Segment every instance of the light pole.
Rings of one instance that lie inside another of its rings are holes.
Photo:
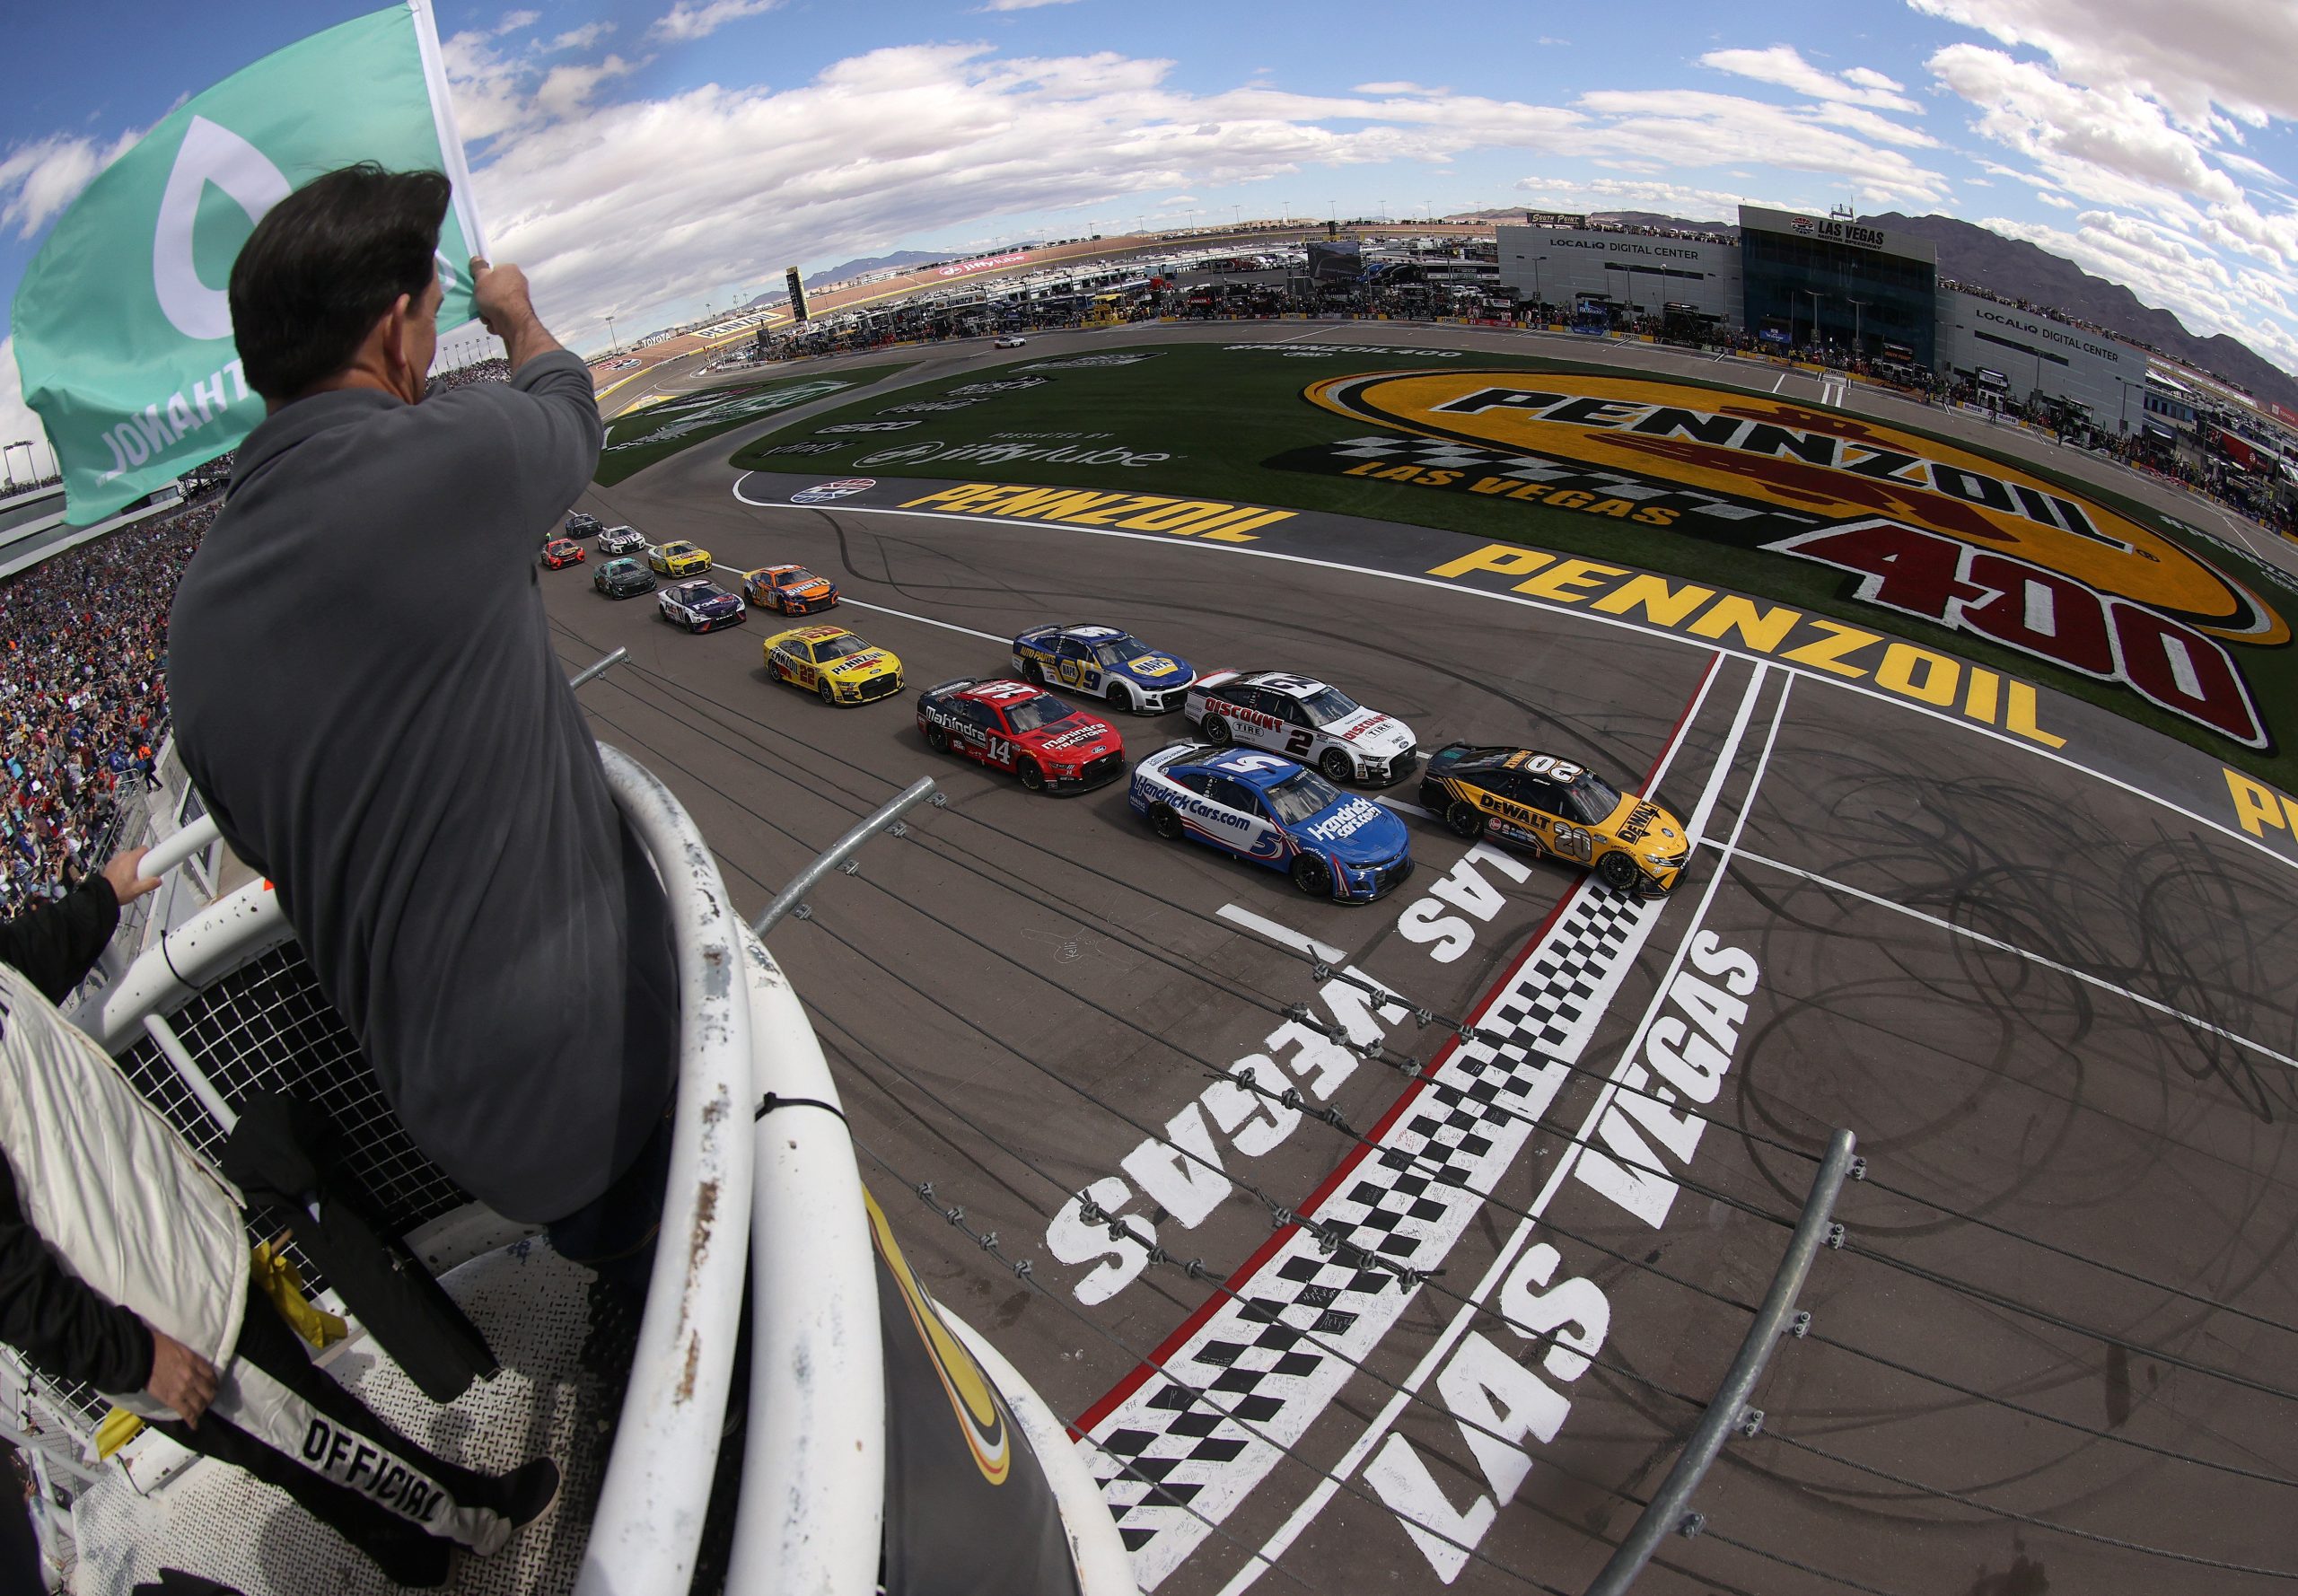
[[[1814,300],[1814,313],[1812,326],[1812,341],[1816,344],[1820,341],[1820,303],[1822,297],[1821,291],[1812,290],[1802,291]]]
[[[1853,356],[1855,360],[1864,356],[1864,346],[1861,341],[1861,313],[1865,304],[1874,303],[1853,298],[1846,298],[1846,302],[1855,309],[1855,332],[1853,350]]]
[[[615,319],[610,313],[604,317],[609,325],[610,338],[610,354],[618,354],[618,340],[615,336],[614,324]]]

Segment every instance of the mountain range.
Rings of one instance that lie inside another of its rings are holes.
[[[2190,331],[2172,311],[2147,306],[2127,287],[2084,270],[2071,261],[2025,241],[2011,240],[1977,224],[1938,215],[1913,216],[1891,212],[1858,217],[1860,223],[1925,240],[1937,247],[1939,276],[2093,323],[2242,388],[2256,397],[2298,411],[2298,379],[2229,334],[2201,337]],[[1592,219],[1630,225],[1672,227],[1737,236],[1737,225],[1715,221],[1689,221],[1646,212],[1609,212]]]

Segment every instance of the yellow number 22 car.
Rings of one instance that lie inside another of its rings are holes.
[[[881,698],[900,691],[903,684],[901,662],[891,652],[872,646],[852,632],[829,625],[786,630],[766,638],[764,645],[765,667],[771,679],[813,690],[824,704],[855,704]]]
[[[1582,766],[1529,750],[1452,743],[1431,756],[1422,779],[1419,802],[1458,835],[1474,841],[1490,834],[1592,870],[1617,891],[1662,894],[1673,890],[1689,854],[1683,823],[1663,808],[1617,789]]]

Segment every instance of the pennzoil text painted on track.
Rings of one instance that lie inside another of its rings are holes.
[[[995,769],[1011,771],[1031,791],[1082,792],[1122,776],[1125,766],[1122,737],[1106,720],[1075,708],[1026,681],[961,678],[942,683],[921,693],[917,712],[919,730],[935,752],[957,752]]]
[[[598,535],[602,530],[601,523],[594,517],[585,513],[571,512],[566,518],[564,531],[566,538],[575,539]]]
[[[613,555],[636,554],[647,548],[645,535],[627,525],[618,525],[598,532],[598,546],[601,553]]]
[[[627,557],[607,560],[593,575],[593,588],[613,600],[634,597],[656,589],[657,580],[653,574],[636,560]]]
[[[743,623],[745,612],[741,599],[709,581],[698,579],[672,584],[661,592],[657,601],[662,617],[690,632],[702,633]]]
[[[708,571],[714,563],[711,553],[685,539],[674,539],[659,547],[647,546],[645,557],[648,566],[660,574],[672,575],[682,575]]]
[[[1407,830],[1398,816],[1360,796],[1343,793],[1316,772],[1276,754],[1181,743],[1146,757],[1136,765],[1128,794],[1130,806],[1166,839],[1191,838],[1286,873],[1302,891],[1314,897],[1361,902],[1376,899],[1408,879],[1414,869]]]
[[[1680,819],[1631,793],[1624,794],[1583,767],[1531,750],[1452,743],[1431,755],[1420,788],[1420,804],[1440,816],[1454,833],[1471,840],[1491,834],[1591,869],[1616,890],[1658,894],[1674,890],[1691,846]]]
[[[587,556],[582,547],[569,539],[560,538],[546,543],[542,551],[541,563],[553,570],[584,561]]]
[[[1278,671],[1241,672],[1225,670],[1208,672],[1188,689],[1183,713],[1208,741],[1217,745],[1232,741],[1269,749],[1319,769],[1330,780],[1385,784],[1403,779],[1417,767],[1416,738],[1410,727],[1397,719],[1363,706],[1331,686],[1309,677]]]
[[[765,639],[765,666],[772,678],[814,692],[826,704],[856,704],[885,697],[899,691],[903,684],[901,661],[890,652],[871,645],[851,632],[835,626],[817,626],[782,631]]]
[[[1030,680],[1062,686],[1103,697],[1112,709],[1158,715],[1180,706],[1195,677],[1187,661],[1152,649],[1122,630],[1095,624],[1047,625],[1025,631],[1015,638],[1012,650],[1014,671]]]
[[[795,564],[766,566],[747,573],[743,581],[744,592],[750,601],[762,609],[771,609],[786,615],[802,615],[833,608],[838,601],[839,592],[834,584]]]

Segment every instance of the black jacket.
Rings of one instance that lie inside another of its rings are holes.
[[[22,1214],[13,1171],[0,1155],[0,1341],[11,1345],[51,1374],[117,1392],[142,1390],[150,1374],[153,1348],[149,1330],[134,1312],[106,1301],[65,1269]],[[93,875],[60,901],[0,923],[0,959],[32,982],[52,1002],[60,1002],[82,981],[101,955],[118,924],[119,907],[108,881]],[[0,1004],[0,1047],[4,1047],[7,1015]]]

